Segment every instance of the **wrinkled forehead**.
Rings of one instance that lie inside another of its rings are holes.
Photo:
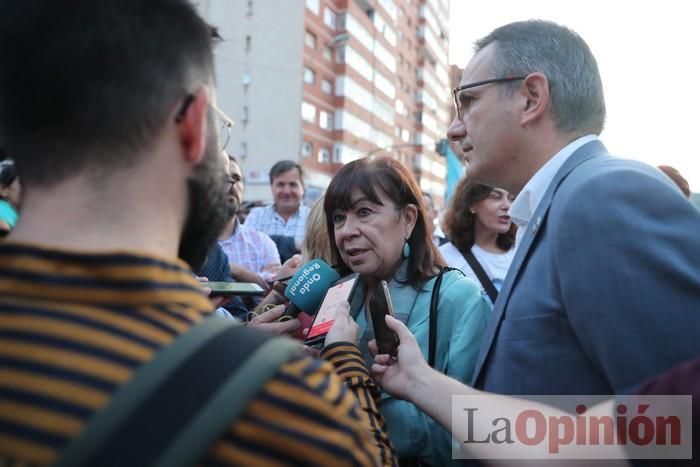
[[[463,72],[460,86],[470,84],[478,81],[493,78],[491,69],[493,57],[495,50],[495,44],[492,43],[481,50],[469,61]]]

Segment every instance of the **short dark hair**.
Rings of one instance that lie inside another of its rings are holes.
[[[101,175],[111,168],[128,167],[136,162],[140,152],[149,145],[194,86],[211,82],[214,73],[212,46],[216,31],[201,18],[188,0],[73,0],[68,4],[59,0],[30,1],[18,0],[3,0],[0,18],[0,125],[3,143],[16,160],[25,184],[52,185],[82,170]]]
[[[495,188],[474,182],[464,177],[456,186],[448,207],[443,224],[443,229],[453,245],[461,252],[468,252],[475,243],[475,223],[476,215],[469,210],[474,203],[487,197]],[[513,223],[507,232],[498,234],[496,244],[502,251],[508,251],[514,246],[517,227]]]
[[[343,262],[334,238],[333,213],[336,209],[346,211],[352,209],[352,192],[359,189],[372,203],[381,204],[379,192],[390,198],[400,210],[412,203],[417,207],[417,219],[412,233],[408,240],[411,249],[411,253],[408,260],[407,283],[416,288],[420,287],[446,265],[443,258],[432,241],[432,235],[427,225],[425,215],[426,211],[421,191],[412,173],[402,163],[390,158],[377,158],[373,160],[363,158],[348,163],[333,177],[327,189],[324,202],[324,208],[329,235],[332,254],[342,276],[352,272],[348,265]]]
[[[296,168],[299,171],[300,181],[303,187],[303,171],[301,166],[297,163],[293,161],[289,160],[282,160],[275,163],[270,170],[269,174],[270,184],[273,184],[275,178],[276,178],[282,174]]]

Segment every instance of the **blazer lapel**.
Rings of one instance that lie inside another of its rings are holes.
[[[539,232],[550,206],[554,194],[560,184],[572,170],[587,160],[607,153],[602,143],[598,139],[586,144],[573,153],[566,161],[554,177],[527,226],[527,230],[522,238],[494,306],[493,313],[487,325],[472,379],[472,385],[476,387],[479,377],[504,317],[504,313],[511,294],[512,289],[520,273],[523,262],[528,257],[533,243]]]

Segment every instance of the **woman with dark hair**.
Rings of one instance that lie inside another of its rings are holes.
[[[466,276],[478,283],[486,294],[494,301],[513,259],[516,228],[508,214],[514,197],[504,190],[472,182],[465,177],[457,185],[444,219],[443,228],[451,242],[440,247],[440,251],[449,266],[462,270]]]
[[[368,350],[368,343],[374,336],[372,323],[365,304],[382,280],[387,281],[396,318],[405,323],[415,336],[424,356],[430,361],[431,348],[434,344],[432,367],[464,383],[470,382],[490,307],[476,285],[454,269],[442,272],[446,264],[431,239],[431,230],[427,224],[422,194],[411,172],[396,160],[380,158],[375,160],[361,159],[345,165],[333,178],[326,192],[324,205],[334,263],[338,265],[341,276],[355,272],[361,274],[361,284],[351,303],[351,314],[360,327],[359,347],[369,365],[374,362]],[[433,465],[443,465],[451,460],[451,436],[412,403],[385,395],[382,407],[391,438],[400,456],[406,463],[419,461]],[[434,337],[430,343],[432,314]]]
[[[690,199],[692,193],[690,189],[688,181],[683,177],[677,169],[671,166],[665,165],[661,165],[657,167],[657,168],[670,178],[678,187],[684,195],[685,197]]]
[[[18,211],[20,202],[21,188],[14,164],[13,160],[5,160],[0,163],[0,236],[3,236],[10,232],[14,227],[18,218]]]

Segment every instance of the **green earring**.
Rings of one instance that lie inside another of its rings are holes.
[[[405,241],[402,252],[402,256],[405,258],[407,258],[409,257],[411,252],[411,248],[408,242],[409,241]]]

